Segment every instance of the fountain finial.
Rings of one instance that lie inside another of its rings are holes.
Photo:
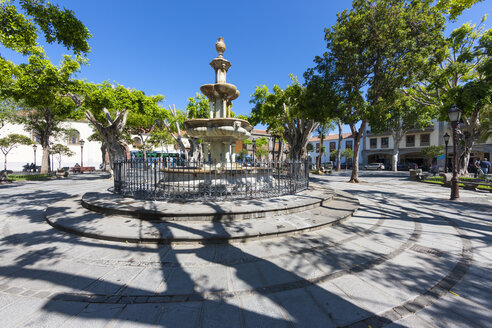
[[[225,53],[226,48],[223,37],[218,37],[218,41],[216,43],[216,49],[219,54],[219,56],[217,57],[222,58],[223,56],[224,51]]]

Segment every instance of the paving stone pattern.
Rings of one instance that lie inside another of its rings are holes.
[[[46,207],[69,197],[110,187],[112,182],[94,173],[74,176],[64,180],[19,183],[0,186],[0,327],[342,327],[488,327],[492,318],[492,194],[460,190],[461,201],[449,202],[449,189],[407,180],[406,174],[362,172],[362,184],[349,184],[347,173],[323,177],[313,177],[313,181],[337,190],[343,190],[358,198],[361,203],[358,211],[340,224],[298,234],[244,242],[232,241],[228,244],[139,244],[98,240],[76,236],[54,229],[43,220]],[[175,230],[186,226],[175,221]]]

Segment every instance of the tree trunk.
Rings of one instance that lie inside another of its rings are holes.
[[[309,141],[309,137],[312,135],[313,131],[317,128],[319,124],[313,120],[296,117],[291,116],[287,106],[284,102],[283,106],[284,108],[284,123],[285,127],[284,136],[290,146],[290,156],[291,160],[299,160],[303,158],[306,152],[306,147]]]
[[[355,183],[359,183],[360,182],[358,178],[359,168],[359,153],[360,143],[361,137],[367,123],[367,120],[363,120],[359,129],[360,130],[357,130],[354,123],[349,124],[351,128],[353,139],[354,137],[354,145],[353,152],[354,152],[352,172],[351,175],[349,182]]]
[[[474,144],[474,140],[471,138],[465,138],[464,143],[465,141],[465,144],[458,160],[459,174],[460,175],[466,175],[468,172],[468,166],[471,154],[472,149]]]
[[[399,148],[395,148],[393,149],[392,162],[392,170],[393,172],[397,172],[397,167],[399,155]]]
[[[7,156],[8,155],[4,154],[4,169],[6,172],[7,168]]]
[[[50,170],[50,164],[49,159],[50,153],[50,149],[49,145],[45,145],[47,146],[43,146],[42,161],[41,165],[41,169],[40,173],[43,174],[48,174]]]
[[[336,171],[340,172],[341,170],[341,145],[343,138],[342,132],[343,128],[342,122],[341,120],[337,120],[337,122],[339,130],[338,145],[337,150],[338,148],[337,157],[337,164]]]
[[[316,164],[318,172],[321,168],[321,164],[322,160],[323,148],[324,136],[323,129],[320,134],[320,142],[319,155],[317,159],[317,164]]]
[[[107,158],[109,158],[109,155],[106,146],[104,142],[101,142],[101,146],[102,162],[102,170],[105,171],[107,170],[108,162]]]
[[[278,162],[281,162],[282,160],[282,156],[284,149],[283,137],[280,137],[279,140],[278,159],[277,157]]]
[[[464,126],[463,136],[463,140],[464,144],[460,146],[461,143],[456,144],[461,151],[459,151],[460,155],[458,165],[460,175],[466,175],[468,172],[468,165],[470,158],[471,152],[475,143],[479,138],[481,131],[480,132],[481,125],[478,116],[479,111],[475,110],[469,118],[463,120]]]
[[[120,140],[122,132],[125,126],[128,113],[126,109],[117,112],[114,119],[110,116],[108,109],[104,108],[104,112],[109,125],[105,126],[98,122],[90,110],[86,112],[86,117],[95,127],[100,134],[102,143],[105,144],[109,156],[110,164],[110,173],[112,173],[115,161],[122,161],[126,159],[126,149],[124,143]]]
[[[397,168],[399,157],[399,145],[401,140],[401,136],[400,138],[395,138],[395,136],[393,136],[394,143],[392,159],[392,170],[393,172],[397,172]]]
[[[189,160],[193,161],[194,162],[198,160],[199,155],[200,151],[200,147],[199,140],[198,138],[190,138],[190,152],[191,156],[189,156]]]

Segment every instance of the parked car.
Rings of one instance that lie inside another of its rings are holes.
[[[333,162],[331,161],[329,161],[322,164],[322,165],[324,169],[332,170],[334,166]]]
[[[364,166],[364,169],[367,170],[383,170],[385,169],[384,164],[380,163],[371,163],[369,164]]]

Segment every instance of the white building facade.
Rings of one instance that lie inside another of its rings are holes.
[[[422,149],[429,146],[441,146],[445,147],[444,136],[447,133],[450,137],[447,150],[448,158],[448,167],[451,166],[453,155],[453,146],[451,123],[433,120],[430,125],[424,129],[414,129],[407,132],[399,143],[399,158],[398,163],[416,163],[420,167],[427,168],[430,164],[425,158],[422,153]],[[389,168],[391,163],[393,152],[395,146],[393,137],[389,131],[384,133],[377,134],[373,134],[369,125],[364,134],[364,146],[362,152],[362,158],[364,163],[384,163],[385,167]],[[486,141],[488,142],[475,144],[470,159],[471,164],[476,159],[490,158],[492,154],[492,140]],[[437,165],[443,170],[445,166],[445,154],[437,158]]]
[[[332,134],[325,136],[322,146],[320,143],[320,137],[312,137],[309,141],[310,144],[312,144],[314,150],[308,153],[309,157],[310,157],[313,164],[316,163],[317,158],[323,146],[324,146],[326,150],[324,154],[322,154],[321,160],[322,164],[330,161],[330,154],[333,150],[338,150],[339,134]],[[347,148],[354,149],[354,139],[351,133],[342,134],[341,151],[342,152]],[[346,164],[351,165],[353,160],[342,157],[341,162],[342,166]],[[359,149],[359,164],[362,165],[361,158],[362,152],[363,146],[362,148],[363,138],[361,141],[361,146]],[[332,160],[335,164],[336,158]]]
[[[70,128],[74,130],[72,135],[68,137],[53,138],[50,142],[67,146],[74,154],[72,157],[62,156],[61,161],[61,167],[72,167],[77,163],[80,165],[83,160],[83,166],[94,166],[97,170],[102,162],[101,142],[87,140],[94,132],[92,128],[87,121],[62,121],[63,128]],[[43,152],[42,148],[33,132],[25,129],[23,125],[13,124],[7,124],[0,129],[0,139],[10,134],[21,134],[29,137],[35,143],[36,147],[21,145],[11,150],[7,156],[7,169],[15,171],[22,171],[25,165],[33,163],[39,166],[41,165]],[[54,155],[52,164],[54,169],[59,168],[59,163]],[[85,141],[83,147],[80,145],[80,139]]]

